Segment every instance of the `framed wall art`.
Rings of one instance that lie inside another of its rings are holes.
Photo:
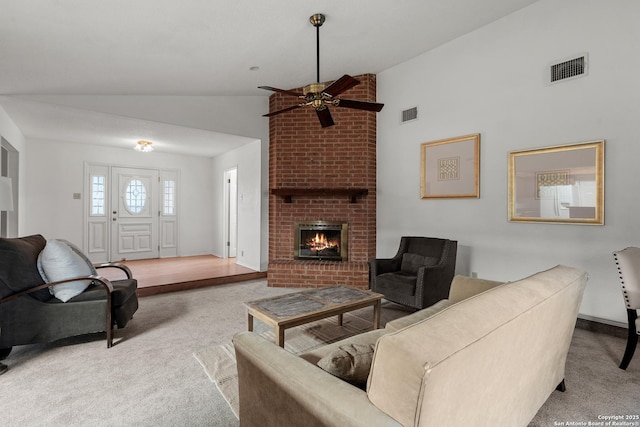
[[[527,150],[509,152],[508,175],[508,211],[509,221],[542,222],[604,225],[604,140]]]
[[[480,134],[469,135],[429,142],[421,144],[421,198],[425,199],[432,198],[479,198],[479,168]]]

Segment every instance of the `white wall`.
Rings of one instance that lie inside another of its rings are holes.
[[[167,154],[155,151],[151,153],[139,153],[135,151],[102,146],[34,139],[28,139],[26,146],[26,179],[22,187],[25,216],[21,224],[21,235],[39,233],[48,238],[64,238],[82,247],[83,237],[83,204],[87,195],[83,194],[81,200],[72,199],[73,193],[83,193],[84,162],[118,165],[130,167],[143,167],[174,169],[180,170],[180,178],[178,198],[179,208],[179,229],[178,256],[211,254],[213,250],[213,227],[210,214],[214,206],[211,187],[211,158]]]
[[[259,139],[237,149],[212,158],[213,179],[212,177],[213,197],[216,201],[212,212],[214,255],[221,257],[225,255],[225,234],[224,207],[222,201],[224,197],[224,171],[237,166],[238,202],[238,228],[237,263],[255,270],[265,271],[267,266],[267,247],[268,231],[263,225],[268,214],[267,207],[268,199],[264,195],[266,191],[262,157],[264,144]]]
[[[458,239],[463,273],[477,272],[480,277],[501,280],[514,280],[558,264],[567,264],[587,271],[590,277],[580,310],[581,316],[626,323],[626,317],[612,252],[630,245],[640,245],[640,200],[636,188],[640,180],[640,142],[638,138],[640,127],[640,57],[635,54],[640,48],[640,3],[635,0],[542,0],[527,8],[393,68],[378,74],[378,100],[386,105],[378,117],[377,257],[387,257],[395,254],[401,235],[420,235]],[[605,138],[605,226],[516,223],[507,222],[507,159],[509,151],[587,141]],[[420,200],[420,143],[471,133],[481,133],[481,199]],[[549,65],[587,52],[589,60],[588,76],[554,85],[546,84]],[[400,111],[418,105],[419,121],[400,125]]]

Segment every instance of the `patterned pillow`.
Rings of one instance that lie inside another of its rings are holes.
[[[343,345],[328,355],[319,360],[317,364],[320,368],[341,379],[361,388],[365,387],[370,371],[375,345],[371,344],[366,345],[360,344]]]

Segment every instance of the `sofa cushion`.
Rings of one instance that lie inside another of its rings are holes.
[[[384,328],[390,331],[396,331],[416,323],[429,317],[454,304],[454,302],[450,300],[442,300],[431,306],[413,313],[388,322]]]
[[[0,299],[16,293],[41,285],[45,283],[41,277],[36,266],[38,255],[45,246],[46,242],[45,238],[39,234],[18,238],[0,238]],[[49,292],[46,288],[29,294],[41,301],[47,301],[52,298]]]
[[[398,330],[411,325],[429,317],[450,306],[460,301],[493,288],[502,284],[502,282],[466,277],[467,276],[456,275],[453,279],[450,290],[449,299],[442,300],[431,306],[406,316],[394,320],[387,323],[385,328],[393,331]]]
[[[342,345],[335,351],[319,360],[317,364],[319,367],[337,377],[354,385],[364,389],[369,374],[375,346],[375,343],[365,345],[361,344],[350,344]]]
[[[453,278],[448,299],[453,302],[457,302],[483,292],[487,290],[503,284],[503,282],[489,280],[483,279],[466,277],[466,276],[457,275]]]
[[[76,248],[64,241],[52,239],[47,241],[45,248],[42,250],[38,258],[38,265],[43,279],[47,282],[52,282],[81,276],[96,275],[96,270],[81,252]],[[50,288],[51,293],[58,299],[65,302],[82,293],[90,284],[90,280],[81,280],[55,285]]]

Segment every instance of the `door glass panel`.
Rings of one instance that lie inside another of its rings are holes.
[[[93,175],[91,181],[91,216],[101,216],[105,215],[105,177],[101,176]]]
[[[175,215],[175,181],[171,180],[164,180],[163,197],[163,211],[164,215]]]
[[[142,212],[145,206],[147,198],[147,194],[145,186],[143,182],[138,179],[131,179],[125,190],[125,197],[126,207],[128,211],[132,214],[138,214]]]

